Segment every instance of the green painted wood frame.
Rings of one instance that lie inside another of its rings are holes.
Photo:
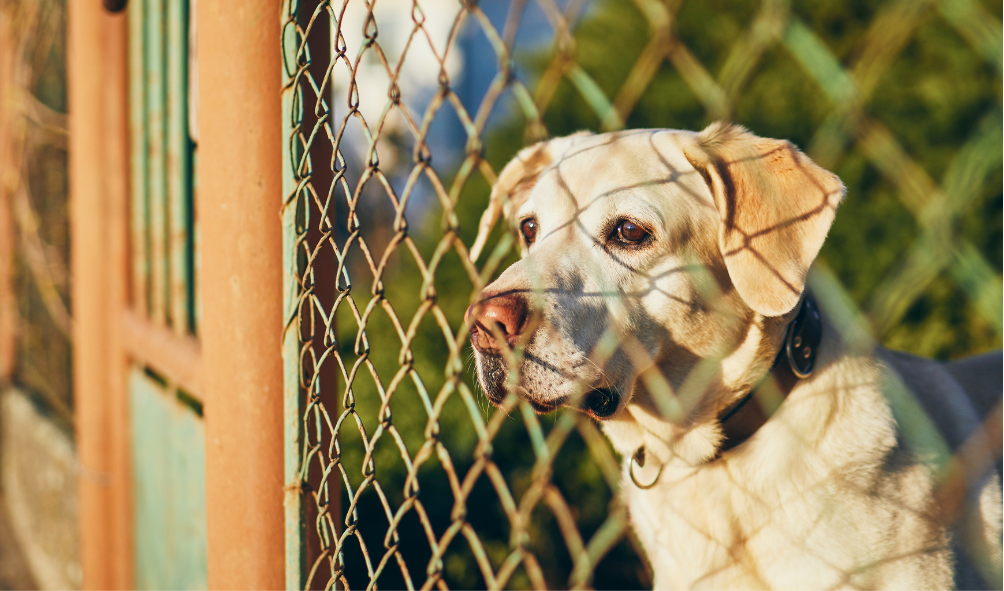
[[[198,330],[194,275],[196,259],[194,223],[194,148],[189,127],[189,0],[134,0],[128,6],[130,133],[130,243],[131,301],[136,314],[154,325],[166,328],[181,336],[194,336]],[[133,482],[135,588],[199,589],[207,586],[205,455],[201,401],[134,361],[129,380],[130,421]]]

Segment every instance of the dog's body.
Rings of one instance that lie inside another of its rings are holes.
[[[657,588],[938,588],[1001,585],[1001,484],[985,451],[984,414],[1001,399],[1001,353],[949,366],[846,341],[823,314],[822,344],[811,352],[816,367],[784,390],[763,387],[786,361],[778,356],[805,295],[806,274],[826,235],[844,191],[842,184],[787,143],[755,137],[741,128],[716,125],[701,133],[649,130],[595,136],[579,134],[526,149],[501,173],[473,256],[502,209],[523,235],[524,259],[503,272],[468,312],[480,381],[489,399],[499,404],[505,396],[510,348],[522,355],[515,390],[541,411],[574,404],[601,420],[604,431],[625,460],[624,492],[634,526],[652,564]],[[724,423],[761,389],[781,405],[763,415],[749,437],[729,447]],[[964,461],[945,464],[958,449]],[[998,427],[992,450],[1001,447]]]
[[[814,375],[796,385],[779,409],[748,441],[704,466],[666,465],[658,485],[646,491],[629,483],[624,489],[634,525],[656,572],[656,587],[724,589],[740,588],[805,589],[840,588],[907,589],[983,588],[987,586],[974,567],[971,551],[991,547],[999,570],[1001,501],[999,480],[986,473],[969,509],[978,515],[975,549],[959,542],[960,530],[948,528],[933,495],[940,482],[935,462],[924,462],[896,429],[895,417],[885,392],[899,376],[883,351],[877,357],[843,355],[838,338],[825,337]],[[949,414],[938,416],[949,431],[975,433],[980,424],[960,389],[941,368],[930,362],[924,369],[941,389],[927,388],[925,395],[939,397],[921,406],[946,408]],[[635,469],[635,477],[644,484],[651,481],[655,467]],[[638,441],[613,436],[617,448],[629,451]],[[1000,375],[1000,356],[992,356],[987,363]],[[922,425],[914,437],[930,435]],[[828,326],[824,333],[832,336],[835,330]]]

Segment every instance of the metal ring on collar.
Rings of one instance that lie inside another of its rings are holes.
[[[660,464],[658,472],[652,482],[648,484],[644,484],[640,483],[634,473],[634,467],[637,462],[637,459],[640,453],[643,460],[639,464],[640,468],[644,466],[644,447],[642,447],[632,455],[629,465],[629,475],[633,483],[639,488],[645,490],[653,488],[658,482],[661,476],[665,464],[661,463]]]
[[[808,377],[812,374],[815,362],[816,350],[811,350],[809,354],[811,357],[808,368],[804,371],[799,368],[799,364],[795,359],[795,350],[799,345],[793,345],[796,328],[799,328],[800,332],[805,323],[814,321],[818,323],[818,312],[815,312],[815,305],[811,298],[811,295],[807,295],[801,303],[799,312],[796,317],[787,327],[784,343],[784,349],[787,360],[793,374],[800,379],[804,379]],[[808,315],[815,313],[815,318],[811,320],[807,319]]]

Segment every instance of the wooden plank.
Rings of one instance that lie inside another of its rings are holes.
[[[199,337],[202,315],[202,307],[199,295],[199,285],[201,274],[201,262],[200,229],[198,211],[196,205],[198,201],[198,171],[199,153],[196,145],[191,152],[191,176],[192,180],[191,201],[192,210],[191,217],[192,222],[191,227],[192,239],[191,237],[192,253],[191,263],[192,269],[191,278],[192,310],[191,331],[194,336]]]
[[[154,324],[134,313],[125,312],[122,316],[122,339],[125,350],[136,362],[148,367],[171,383],[176,385],[198,401],[203,402],[202,376],[203,368],[200,344],[196,339],[187,335],[179,335],[173,331]]]
[[[167,65],[166,69],[167,91],[166,113],[167,117],[166,160],[167,191],[169,296],[170,323],[176,334],[191,334],[192,281],[190,229],[191,217],[191,186],[190,143],[188,133],[188,41],[187,33],[188,13],[187,0],[167,0]]]
[[[167,100],[165,31],[166,9],[165,0],[140,0],[145,2],[145,74],[147,94],[146,108],[148,172],[150,213],[149,218],[151,275],[150,290],[150,317],[156,324],[165,324],[167,320],[167,307],[169,301],[167,223],[166,121],[166,104]]]
[[[69,214],[71,245],[71,299],[74,303],[73,352],[76,442],[79,464],[80,549],[84,588],[131,588],[130,497],[129,462],[123,459],[129,448],[126,426],[127,385],[124,358],[116,323],[126,301],[129,260],[126,249],[128,176],[126,54],[125,19],[106,15],[99,4],[83,0],[69,1],[67,58],[69,111],[75,114],[69,121]]]
[[[133,453],[135,589],[207,589],[207,545],[206,528],[204,427],[200,416],[187,405],[180,403],[173,389],[159,383],[139,369],[134,369],[130,376],[131,419],[133,427],[132,449]]]
[[[192,254],[191,261],[192,333],[198,337],[201,323],[201,299],[199,295],[199,279],[201,270],[199,218],[197,209],[198,195],[198,64],[196,11],[190,2],[188,22],[188,83],[187,87],[188,99],[188,133],[192,144],[190,164],[191,192],[190,198],[191,210],[191,234]]]
[[[122,343],[121,333],[115,329],[115,322],[128,307],[128,273],[130,262],[128,249],[130,172],[128,94],[128,39],[126,19],[104,14],[102,40],[105,53],[105,69],[103,110],[106,206],[101,213],[108,226],[106,236],[109,276],[100,293],[105,299],[108,310],[108,377],[108,386],[104,394],[110,405],[109,425],[111,446],[108,450],[113,482],[111,494],[112,512],[111,516],[113,577],[117,588],[129,588],[133,581],[131,477],[128,413],[128,361]]]
[[[150,261],[149,256],[149,190],[148,179],[145,57],[146,53],[144,29],[145,9],[144,0],[136,0],[128,9],[128,57],[130,148],[131,179],[130,186],[130,209],[131,300],[133,308],[145,315],[149,312]]]

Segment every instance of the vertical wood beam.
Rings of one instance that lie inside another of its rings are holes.
[[[77,452],[80,460],[79,493],[81,560],[84,588],[132,588],[132,560],[129,458],[126,413],[125,359],[122,348],[119,319],[126,302],[126,209],[128,173],[126,139],[125,17],[105,15],[99,3],[88,0],[69,1],[67,60],[69,123],[71,274],[71,299],[74,313],[73,352]]]
[[[69,168],[71,259],[71,298],[74,318],[73,345],[74,386],[76,416],[76,443],[80,463],[79,494],[81,559],[84,589],[111,586],[113,579],[109,555],[111,551],[110,442],[107,420],[108,416],[106,353],[111,324],[106,317],[100,285],[107,277],[106,261],[108,257],[104,240],[105,219],[102,215],[104,186],[100,162],[103,134],[101,97],[103,93],[104,63],[100,40],[101,26],[100,4],[86,0],[72,0],[68,5],[67,71],[69,124]]]
[[[274,589],[284,587],[283,431],[281,226],[278,212],[281,201],[280,56],[276,43],[279,32],[279,5],[273,0],[249,0],[241,3],[197,2],[199,114],[198,209],[202,255],[200,279],[205,402],[208,570],[210,588]]]
[[[121,328],[123,316],[128,307],[128,296],[130,256],[128,250],[130,165],[128,106],[127,15],[108,15],[103,16],[104,57],[106,73],[103,97],[105,205],[107,232],[105,238],[109,252],[107,294],[108,319],[114,324],[109,327],[108,371],[111,450],[109,462],[112,475],[111,512],[113,589],[134,589],[132,477],[131,466],[131,442],[128,382],[129,361]]]

